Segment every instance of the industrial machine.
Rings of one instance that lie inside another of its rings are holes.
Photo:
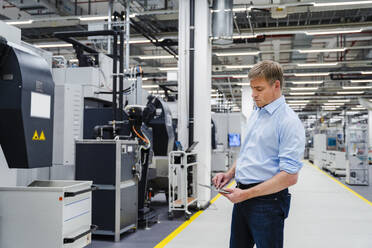
[[[346,169],[346,183],[352,185],[369,185],[369,176],[368,153],[368,127],[364,125],[354,127],[348,127],[346,134],[347,153],[348,163]]]
[[[197,167],[198,163],[197,158],[197,154],[193,152],[191,148],[184,151],[174,151],[170,152],[169,157],[169,203],[168,218],[172,219],[174,215],[173,211],[184,211],[185,217],[188,220],[192,214],[189,210],[189,206],[197,204]]]
[[[25,47],[7,42],[5,38],[0,38],[0,112],[4,118],[0,119],[0,143],[9,168],[17,168],[28,169],[52,166],[54,84],[49,66],[43,58]],[[56,248],[68,247],[75,248],[84,247],[91,243],[91,233],[95,228],[91,223],[91,191],[93,190],[91,181],[43,181],[37,180],[26,186],[18,186],[0,187],[0,247],[13,248],[25,247]]]

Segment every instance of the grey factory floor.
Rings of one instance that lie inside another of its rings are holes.
[[[306,161],[303,170],[302,168],[298,183],[290,189],[293,197],[290,214],[286,222],[284,248],[314,248],[327,248],[332,247],[343,248],[350,247],[367,248],[372,247],[372,230],[370,226],[372,222],[372,203],[365,201]],[[222,248],[228,247],[230,221],[231,217],[232,204],[223,197],[219,197],[209,208],[192,221],[187,223],[182,230],[177,232],[173,239],[161,242],[165,238],[180,225],[184,222],[182,215],[172,221],[167,220],[166,205],[164,200],[160,199],[155,203],[157,210],[164,213],[160,215],[160,223],[153,226],[151,230],[139,230],[135,233],[123,236],[121,242],[115,243],[111,241],[93,240],[91,247],[97,248],[126,247],[148,248],[153,247],[159,248],[163,247],[168,248],[203,248],[207,247]],[[367,186],[348,186],[367,199],[372,200],[372,188]]]

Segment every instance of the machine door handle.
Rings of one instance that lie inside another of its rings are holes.
[[[75,192],[65,192],[64,195],[65,198],[70,197],[75,197],[77,195],[93,191],[97,190],[99,188],[96,186],[91,186],[91,188]]]
[[[66,244],[74,243],[75,241],[92,232],[96,230],[99,227],[96,225],[91,225],[90,229],[87,231],[76,236],[72,238],[64,238],[63,243]]]

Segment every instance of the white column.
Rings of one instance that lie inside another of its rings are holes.
[[[211,64],[212,60],[211,55],[212,50],[210,38],[209,40],[211,23],[208,0],[195,0],[195,45],[194,98],[194,140],[200,143],[195,147],[198,154],[199,163],[198,168],[198,183],[207,184],[211,184],[211,105],[210,101],[211,83]],[[198,187],[198,205],[203,206],[210,201],[211,193],[209,189],[202,187]]]
[[[179,0],[179,40],[178,74],[178,112],[178,123],[177,127],[178,133],[178,139],[181,143],[185,150],[188,146],[188,123],[189,103],[188,99],[189,89],[189,49],[190,39],[189,35],[190,15],[190,4],[189,0]]]
[[[250,86],[248,85],[242,87],[242,108],[241,108],[245,121],[244,125],[242,125],[242,131],[241,129],[242,137],[242,142],[244,139],[246,134],[245,133],[245,128],[244,128],[248,121],[250,116],[253,111],[253,107],[254,105],[252,96],[252,90]]]
[[[369,147],[372,147],[372,110],[369,110],[368,113],[368,122],[369,138]]]

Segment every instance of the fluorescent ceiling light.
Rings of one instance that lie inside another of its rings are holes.
[[[250,83],[236,83],[236,85],[243,86],[250,86]]]
[[[327,103],[323,103],[323,105],[328,106],[342,106],[346,104],[343,102],[325,102]]]
[[[342,92],[338,91],[337,94],[362,94],[365,92],[363,91],[348,91]]]
[[[151,80],[149,78],[145,77],[144,77],[140,79],[142,79],[142,81],[144,81]]]
[[[158,70],[163,71],[177,71],[178,69],[178,67],[159,67]]]
[[[294,76],[298,77],[302,76],[306,77],[304,76],[327,76],[331,73],[327,72],[317,72],[313,73],[294,73]]]
[[[348,1],[344,2],[330,2],[318,3],[314,2],[313,5],[314,7],[318,7],[333,6],[337,6],[352,5],[356,5],[371,4],[372,2],[372,1]]]
[[[251,52],[237,52],[233,53],[235,52],[223,53],[213,53],[217,56],[247,56],[251,55],[254,56],[259,54],[261,52],[257,51],[253,51]]]
[[[134,39],[132,39],[128,41],[130,42],[128,43],[133,44],[148,43],[152,42],[151,41],[147,39],[136,39],[138,40]],[[158,39],[158,42],[161,42],[165,39]],[[156,40],[151,40],[154,42],[156,42]],[[118,44],[120,43],[119,41]]]
[[[62,43],[59,43],[55,44],[34,44],[35,47],[42,48],[50,48],[65,47],[71,47],[74,45],[70,44]]]
[[[353,83],[368,82],[372,82],[372,79],[359,79],[357,80],[351,80],[349,81]]]
[[[170,59],[175,57],[171,55],[157,55],[152,56],[139,56],[137,57],[143,60],[159,59]]]
[[[316,90],[319,88],[317,87],[300,87],[296,88],[291,88],[289,89],[295,91],[300,90]]]
[[[340,30],[336,30],[320,31],[305,31],[305,34],[308,35],[323,35],[340,34],[353,33],[357,33],[362,32],[362,29],[360,28],[358,29],[349,29],[345,30],[345,29]]]
[[[78,62],[80,60],[76,59],[70,59],[69,62]]]
[[[300,92],[292,93],[292,92],[288,94],[290,95],[315,95],[315,92]]]
[[[244,74],[240,75],[233,75],[230,77],[235,78],[248,78],[248,74]]]
[[[351,108],[351,110],[364,110],[367,108],[361,107],[353,107],[355,108]]]
[[[304,106],[308,104],[305,103],[291,103],[287,105],[291,106]]]
[[[291,81],[292,84],[319,84],[323,83],[323,81]]]
[[[311,101],[309,100],[289,100],[287,101],[289,104],[296,103],[308,103]]]
[[[241,34],[239,35],[233,35],[232,38],[235,39],[244,39],[255,38],[260,34]]]
[[[371,89],[372,87],[372,86],[352,86],[350,87],[344,86],[341,88],[349,90],[356,89]]]
[[[107,15],[105,16],[82,16],[78,18],[82,21],[89,21],[100,20],[104,20],[110,18]]]
[[[363,71],[362,70],[361,74],[372,74],[372,71],[367,71],[369,72]]]
[[[225,68],[228,69],[240,69],[251,68],[255,65],[225,65]]]
[[[233,8],[234,13],[235,12],[240,12],[249,11],[254,7],[251,6],[249,7],[238,7],[240,8],[236,7],[238,8]]]
[[[338,62],[334,62],[332,63],[298,63],[297,65],[300,67],[317,67],[330,66],[334,66],[338,65]]]
[[[142,85],[142,88],[156,88],[159,86],[157,85]]]
[[[337,48],[335,49],[299,49],[298,52],[301,53],[318,53],[335,52],[342,52],[346,50],[346,48]]]
[[[164,92],[164,90],[153,90],[148,92],[152,93],[159,94],[165,93]]]
[[[23,21],[12,21],[6,22],[6,24],[11,25],[24,25],[33,23],[33,20],[27,20]]]
[[[339,100],[329,100],[327,101],[333,103],[342,102],[350,102],[350,99],[341,99]]]

